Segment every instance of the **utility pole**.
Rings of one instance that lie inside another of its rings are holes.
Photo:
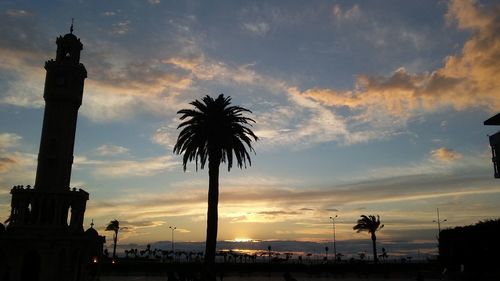
[[[332,220],[333,236],[333,244],[334,258],[335,263],[337,259],[336,242],[336,234],[335,223],[335,219],[339,216],[337,215],[333,216],[335,217],[330,217],[331,222]]]
[[[174,226],[169,226],[169,227],[171,230],[171,242],[172,254],[174,255],[174,259],[175,259],[174,246],[174,232],[176,229],[176,227]]]
[[[432,221],[435,223],[437,223],[438,227],[438,240],[439,240],[441,229],[441,222],[445,222],[448,220],[446,219],[442,220],[440,219],[439,208],[437,208],[437,221],[435,220]]]

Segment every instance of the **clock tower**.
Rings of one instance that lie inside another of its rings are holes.
[[[0,224],[0,280],[21,281],[85,281],[98,280],[97,270],[102,252],[104,240],[92,226],[85,232],[83,228],[84,215],[89,194],[82,189],[70,188],[70,184],[78,110],[82,102],[84,83],[87,72],[79,57],[84,46],[74,34],[72,25],[69,33],[56,39],[57,49],[56,58],[45,62],[46,75],[44,93],[45,106],[35,183],[34,187],[18,185],[11,188],[11,211],[6,227]]]
[[[46,76],[44,93],[45,109],[38,160],[35,189],[50,191],[68,190],[70,183],[78,110],[82,102],[84,81],[87,76],[87,72],[84,66],[80,61],[80,53],[84,46],[72,32],[56,39],[57,47],[56,59],[45,62]]]

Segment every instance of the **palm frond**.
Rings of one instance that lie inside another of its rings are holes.
[[[367,216],[365,215],[361,215],[357,222],[357,223],[353,228],[353,230],[355,230],[359,233],[365,231],[370,233],[374,233],[379,230],[380,230],[385,226],[381,224],[379,215],[376,216],[372,215]]]
[[[216,161],[226,163],[229,171],[232,168],[234,163],[240,168],[247,167],[247,163],[251,166],[251,160],[249,152],[256,152],[252,146],[252,142],[259,139],[250,128],[255,121],[251,118],[244,116],[243,113],[253,113],[249,110],[239,106],[231,106],[231,97],[226,97],[222,94],[215,99],[207,95],[200,100],[196,100],[190,103],[195,108],[189,109],[182,109],[178,111],[182,122],[178,125],[178,129],[181,129],[173,150],[177,154],[183,154],[183,167],[186,171],[187,163],[194,161],[197,169],[199,163],[202,170],[205,166],[207,161]],[[217,159],[210,159],[211,155]]]
[[[105,231],[115,231],[115,232],[119,230],[120,229],[119,222],[119,221],[115,219],[115,220],[110,221],[110,223],[106,226]]]

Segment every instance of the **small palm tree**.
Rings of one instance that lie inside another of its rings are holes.
[[[364,231],[365,231],[371,234],[372,243],[373,247],[374,262],[377,263],[378,261],[376,245],[376,235],[375,233],[380,230],[385,226],[381,224],[379,215],[376,216],[372,215],[367,216],[362,214],[360,219],[358,219],[357,223],[353,228],[354,231],[355,229],[358,233]]]
[[[119,223],[119,221],[115,219],[115,220],[110,221],[105,230],[108,231],[114,231],[114,235],[113,242],[114,240],[113,251],[113,256],[112,254],[113,260],[116,256],[116,250],[118,233],[120,228]]]
[[[388,257],[388,255],[385,248],[384,247],[380,250],[382,250],[382,254],[378,256],[381,257],[383,261],[386,261]]]
[[[233,152],[236,159],[236,163],[239,168],[246,167],[247,162],[251,166],[250,152],[255,152],[250,142],[259,140],[249,127],[254,120],[243,115],[243,113],[251,113],[250,110],[237,106],[231,106],[231,98],[221,94],[215,99],[207,95],[201,101],[197,100],[190,103],[195,109],[183,109],[177,112],[181,114],[180,121],[185,120],[177,128],[182,128],[174,148],[174,153],[183,154],[183,167],[185,172],[187,163],[194,160],[198,170],[198,160],[202,170],[208,159],[209,181],[205,262],[208,266],[215,262],[218,219],[219,173],[220,162],[227,162],[228,172],[233,166]]]

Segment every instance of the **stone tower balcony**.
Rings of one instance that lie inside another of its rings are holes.
[[[44,231],[83,232],[83,222],[85,209],[89,194],[83,190],[74,188],[61,191],[51,191],[34,189],[29,186],[14,186],[11,190],[12,199],[11,204],[11,213],[9,218],[7,227],[9,230],[28,229],[35,229]]]

